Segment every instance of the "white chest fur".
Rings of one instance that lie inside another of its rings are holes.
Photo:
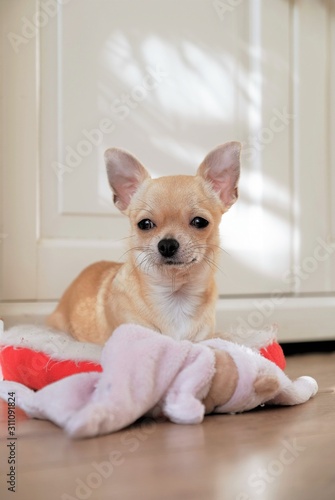
[[[205,338],[210,331],[210,325],[204,325],[202,320],[199,316],[199,311],[203,310],[205,298],[204,298],[207,280],[203,280],[200,274],[195,281],[193,278],[186,282],[181,284],[177,282],[161,283],[152,283],[150,297],[153,305],[153,309],[157,312],[157,317],[154,321],[162,325],[161,332],[164,328],[164,333],[178,340],[189,339],[195,339]]]

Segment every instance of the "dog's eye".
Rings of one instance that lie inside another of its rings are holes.
[[[137,224],[139,228],[139,229],[144,230],[149,230],[156,226],[155,225],[150,219],[143,219]]]
[[[191,222],[190,224],[195,227],[199,229],[201,229],[207,227],[209,223],[210,222],[201,217],[195,217]]]

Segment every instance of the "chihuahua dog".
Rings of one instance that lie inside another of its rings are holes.
[[[222,214],[228,210],[238,197],[238,184],[240,169],[240,142],[229,142],[218,147],[209,153],[200,165],[195,176],[185,175],[168,176],[152,179],[141,163],[129,153],[116,148],[108,149],[105,154],[108,178],[114,197],[115,206],[129,218],[131,228],[130,245],[125,264],[101,261],[86,268],[66,290],[56,309],[47,320],[49,326],[67,332],[78,340],[104,344],[116,327],[123,323],[133,323],[142,325],[177,339],[201,340],[214,336],[216,295],[215,274],[219,249],[219,226]]]

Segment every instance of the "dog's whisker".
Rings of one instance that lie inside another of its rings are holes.
[[[121,258],[125,257],[128,253],[132,253],[135,249],[136,251],[145,252],[147,251],[151,248],[149,247],[137,246],[139,247],[132,247],[125,251],[121,256]]]
[[[214,270],[215,269],[220,272],[224,274],[225,274],[223,269],[212,259],[211,259],[208,257],[204,257],[204,260],[210,268]]]
[[[124,240],[130,239],[135,237],[134,233],[133,235],[126,236],[115,241],[118,241],[116,242],[122,241],[126,241]]]

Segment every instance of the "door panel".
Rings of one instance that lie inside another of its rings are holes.
[[[154,176],[181,173],[193,173],[209,149],[227,140],[240,139],[245,145],[239,203],[222,220],[222,259],[218,276],[220,294],[266,293],[271,291],[282,274],[290,265],[290,172],[289,145],[290,123],[281,123],[281,115],[289,104],[289,9],[286,3],[274,2],[260,6],[257,1],[242,5],[226,20],[221,20],[210,2],[197,1],[171,2],[143,1],[137,4],[127,1],[99,1],[99,10],[92,1],[71,2],[63,7],[55,23],[50,23],[41,34],[41,152],[42,164],[40,264],[39,293],[40,298],[51,298],[61,293],[69,274],[45,281],[46,272],[52,261],[56,270],[62,261],[76,273],[79,266],[101,258],[119,259],[123,253],[118,242],[127,235],[128,223],[113,207],[103,164],[103,151],[113,145],[128,149],[143,162]],[[80,241],[80,257],[73,262],[76,244],[69,244],[68,239]],[[272,31],[261,21],[264,17],[273,25]],[[91,37],[92,25],[99,27]],[[262,56],[268,52],[272,56],[271,60]],[[271,130],[275,122],[277,132]],[[284,291],[290,290],[283,284]]]

